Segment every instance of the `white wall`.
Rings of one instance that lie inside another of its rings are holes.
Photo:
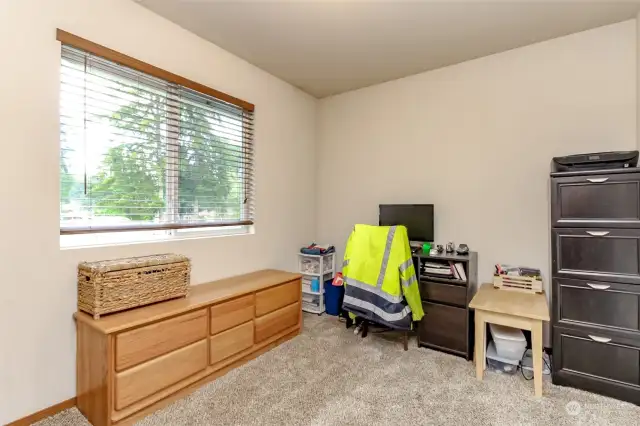
[[[493,265],[496,261],[541,267],[547,284],[550,276],[549,174],[551,157],[573,153],[631,149],[636,148],[636,23],[632,20],[498,54],[321,100],[318,115],[318,205],[321,209],[318,219],[318,240],[336,244],[340,257],[349,233],[355,223],[377,223],[379,203],[435,203],[435,235],[438,242],[466,243],[479,254],[479,279],[485,283],[491,279]]]
[[[2,166],[0,172],[2,233],[0,239],[0,425],[75,396],[75,333],[72,318],[76,303],[76,266],[78,261],[176,251],[189,256],[193,263],[192,283],[197,283],[267,267],[294,270],[296,248],[314,239],[314,149],[316,100],[285,83],[150,12],[129,0],[22,0],[0,2],[0,58],[0,105]],[[255,235],[77,250],[60,250],[58,230],[59,213],[58,182],[59,140],[58,117],[60,45],[55,39],[57,27],[256,104],[255,130],[257,190]]]

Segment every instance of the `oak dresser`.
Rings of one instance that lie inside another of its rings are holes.
[[[265,270],[191,287],[189,297],[139,308],[94,320],[91,316],[81,312],[75,314],[77,329],[77,407],[94,426],[102,426],[128,424],[195,390],[206,383],[298,334],[302,324],[300,275],[276,270]]]

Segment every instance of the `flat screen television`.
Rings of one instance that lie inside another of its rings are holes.
[[[379,207],[379,225],[386,226],[403,225],[407,227],[409,240],[413,241],[434,242],[434,204],[381,204]]]

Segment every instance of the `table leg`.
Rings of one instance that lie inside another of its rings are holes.
[[[485,355],[486,348],[485,343],[486,324],[482,312],[476,309],[475,314],[475,354],[476,370],[476,378],[481,381],[483,378],[484,367],[486,362]]]
[[[542,358],[543,339],[542,332],[542,321],[534,321],[532,324],[532,341],[533,363],[534,381],[535,397],[542,397],[542,377],[543,379],[542,366],[543,361]]]

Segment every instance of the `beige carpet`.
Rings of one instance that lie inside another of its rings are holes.
[[[636,425],[640,423],[640,407],[581,391],[552,385],[548,379],[544,384],[544,398],[537,400],[533,397],[533,385],[521,377],[487,373],[483,382],[476,381],[473,364],[455,356],[416,347],[415,341],[411,342],[409,351],[405,353],[395,335],[371,335],[365,339],[356,336],[334,317],[305,315],[304,332],[298,337],[207,385],[193,394],[143,419],[139,424],[145,426],[168,425],[411,425],[445,424],[460,425],[574,425],[581,424],[598,425],[613,424]],[[41,426],[72,426],[89,424],[75,408],[37,423]]]

